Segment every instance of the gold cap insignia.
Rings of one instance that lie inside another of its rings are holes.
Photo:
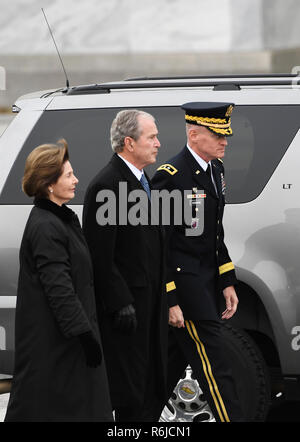
[[[233,111],[233,107],[231,104],[227,109],[225,116],[227,117],[231,116],[231,115]]]

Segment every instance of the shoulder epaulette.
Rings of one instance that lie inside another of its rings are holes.
[[[164,164],[160,166],[157,170],[157,171],[162,170],[166,171],[167,172],[172,175],[176,174],[178,171],[175,167],[169,164]]]

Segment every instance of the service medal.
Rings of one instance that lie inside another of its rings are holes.
[[[196,229],[198,227],[199,223],[199,218],[192,218],[191,223],[191,227],[192,229]]]

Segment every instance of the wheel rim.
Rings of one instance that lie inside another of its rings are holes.
[[[165,422],[215,422],[213,415],[200,387],[197,380],[193,378],[192,368],[189,365],[185,371],[184,376],[177,384],[170,398],[161,415],[160,421]]]

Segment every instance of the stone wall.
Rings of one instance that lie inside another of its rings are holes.
[[[139,76],[162,76],[271,72],[290,72],[294,65],[300,65],[300,29],[298,25],[300,17],[300,0],[216,0],[212,2],[204,0],[112,0],[28,0],[0,0],[0,65],[6,70],[6,91],[0,91],[0,107],[10,106],[18,96],[28,92],[64,86],[66,81],[40,7],[45,9],[72,85],[93,83]]]

